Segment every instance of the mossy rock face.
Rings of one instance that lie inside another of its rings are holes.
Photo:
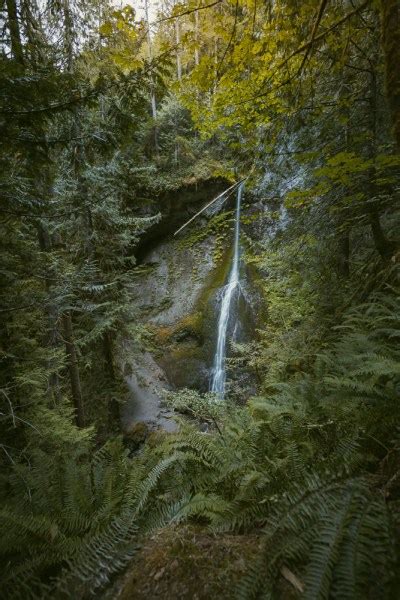
[[[216,308],[216,298],[228,275],[231,261],[232,250],[228,248],[224,253],[222,258],[217,264],[211,263],[207,276],[203,277],[202,284],[193,307],[193,312],[186,314],[170,325],[151,326],[158,363],[164,371],[170,384],[176,388],[187,387],[205,391],[209,389],[210,369],[212,365],[216,341],[216,332],[218,315],[215,314]],[[214,248],[213,240],[205,240],[208,249]]]
[[[202,331],[202,314],[200,310],[191,314],[185,316],[176,323],[169,326],[151,326],[150,328],[153,334],[155,345],[162,347],[170,347],[177,344],[201,345],[203,332]]]
[[[178,236],[158,241],[142,259],[140,276],[132,283],[133,301],[133,311],[139,321],[144,324],[150,333],[150,342],[147,349],[164,373],[171,388],[176,389],[184,387],[205,391],[209,389],[216,345],[221,296],[223,287],[227,281],[232,262],[233,246],[234,207],[232,203],[225,206],[224,210],[205,220],[198,219]],[[259,323],[259,304],[255,268],[245,263],[243,250],[241,291],[234,308],[228,334],[228,348],[231,340],[245,342],[252,338]],[[246,217],[252,225],[252,216],[243,215],[243,244],[246,245]]]
[[[231,183],[226,179],[222,177],[214,177],[208,179],[189,182],[179,189],[164,193],[162,198],[155,200],[153,209],[158,208],[161,214],[161,218],[159,222],[150,227],[141,238],[135,253],[138,262],[141,263],[149,252],[167,239],[213,198],[226,189]]]
[[[153,329],[158,363],[165,373],[169,382],[176,388],[185,387],[200,389],[207,389],[203,382],[207,380],[206,363],[203,350],[204,343],[203,314],[201,310],[186,316],[173,326]]]
[[[232,250],[228,247],[220,261],[210,272],[202,287],[192,313],[186,315],[170,326],[153,327],[154,338],[158,363],[164,371],[170,384],[176,388],[187,387],[205,391],[209,389],[210,379],[217,339],[221,292],[228,277],[231,264]],[[251,301],[254,296],[250,271],[242,264],[243,280],[240,292],[232,309],[232,315],[228,331],[228,340],[233,339],[241,342],[250,340],[254,333],[257,321]]]
[[[198,356],[193,352],[189,350],[181,351],[180,349],[165,355],[159,362],[160,366],[164,369],[170,383],[177,389],[186,387],[206,392],[208,389],[209,371],[206,363],[202,356]]]

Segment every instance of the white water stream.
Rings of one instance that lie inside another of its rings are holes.
[[[219,319],[218,324],[218,330],[217,345],[214,359],[213,374],[211,385],[211,391],[215,392],[222,398],[224,397],[226,377],[226,347],[228,326],[234,298],[236,300],[240,287],[240,225],[241,201],[244,184],[240,183],[238,187],[235,220],[234,244],[232,263],[227,284],[223,289]]]

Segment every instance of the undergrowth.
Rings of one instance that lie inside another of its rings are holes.
[[[90,437],[81,455],[49,455],[42,451],[32,452],[29,463],[22,458],[16,463],[1,513],[3,581],[5,598],[64,597],[86,597],[92,590],[101,589],[133,556],[137,547],[137,537],[168,524],[200,522],[214,532],[259,533],[263,547],[257,559],[252,562],[235,593],[239,599],[274,598],[283,567],[290,570],[305,587],[305,598],[394,598],[397,583],[398,545],[396,534],[400,513],[400,434],[398,427],[400,304],[395,294],[378,294],[367,303],[347,311],[334,344],[318,355],[312,372],[276,385],[271,395],[255,397],[246,407],[218,403],[212,393],[204,396],[189,390],[168,398],[176,408],[210,424],[210,433],[202,433],[194,422],[182,422],[180,431],[146,445],[140,454],[131,458],[118,438],[92,454]]]

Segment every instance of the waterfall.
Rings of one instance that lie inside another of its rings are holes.
[[[237,196],[235,220],[234,243],[232,264],[227,283],[223,289],[222,294],[221,306],[218,324],[218,330],[217,345],[214,359],[212,383],[211,384],[211,391],[216,392],[222,399],[224,395],[226,376],[226,342],[229,319],[231,314],[232,300],[237,297],[237,293],[240,287],[239,275],[240,259],[240,221],[241,201],[244,184],[240,183],[238,187]]]

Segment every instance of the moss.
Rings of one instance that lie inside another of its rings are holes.
[[[131,425],[124,433],[124,437],[131,447],[136,448],[143,444],[147,437],[149,433],[148,425],[143,422],[138,422]]]
[[[156,430],[150,431],[146,440],[146,446],[150,447],[151,448],[156,448],[156,447],[161,445],[164,441],[166,436],[171,435],[162,429],[158,429]]]
[[[200,333],[201,331],[202,322],[201,313],[197,311],[197,312],[187,315],[181,319],[179,326],[180,326],[180,329],[184,329]]]
[[[193,229],[190,233],[179,241],[181,249],[195,249],[197,244],[212,236],[215,236],[215,246],[213,256],[214,262],[218,263],[223,256],[223,251],[226,245],[226,239],[232,229],[233,215],[233,211],[224,211],[213,216],[204,227]],[[200,251],[198,255],[200,257],[204,254]]]
[[[244,225],[250,225],[255,222],[257,222],[260,218],[260,214],[263,214],[259,211],[258,211],[251,214],[244,214],[241,218],[241,224]]]
[[[232,216],[232,211],[225,211],[214,216],[202,227],[193,228],[188,234],[179,241],[179,245],[181,249],[186,249],[191,248],[213,234],[217,233],[218,229],[225,228],[230,224],[226,217]]]
[[[119,596],[120,600],[178,599],[187,600],[210,600],[211,598],[230,599],[234,596],[234,590],[250,561],[253,561],[259,550],[259,538],[254,535],[221,535],[216,537],[200,527],[179,526],[166,528],[150,538],[145,540],[142,547],[125,579]]]
[[[173,327],[169,326],[159,326],[155,327],[150,325],[150,327],[152,334],[152,343],[155,347],[164,346],[169,340],[172,334]]]
[[[193,335],[194,337],[201,336],[202,332],[202,314],[198,311],[187,315],[186,315],[176,323],[170,326],[162,326],[152,327],[153,339],[155,345],[164,346],[169,343],[172,343],[178,339],[179,339],[179,334],[186,332]]]
[[[169,297],[165,297],[161,302],[159,306],[160,309],[166,310],[172,306],[173,302],[171,298]]]

